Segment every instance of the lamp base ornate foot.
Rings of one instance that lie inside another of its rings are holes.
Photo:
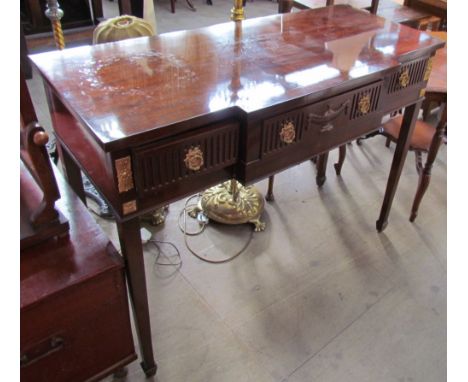
[[[231,180],[210,188],[203,193],[198,205],[189,215],[195,218],[201,210],[208,218],[220,223],[234,225],[238,224],[251,223],[255,225],[255,232],[259,232],[265,229],[266,224],[260,220],[264,207],[264,199],[261,193],[253,186],[244,187],[237,180]]]
[[[156,226],[164,223],[169,207],[168,205],[165,206],[157,209],[143,215],[142,215],[140,219],[144,222],[146,222],[154,226]]]
[[[266,223],[261,221],[259,220],[261,219],[250,220],[249,222],[254,224],[255,228],[254,229],[255,232],[259,232],[264,231],[266,227]]]

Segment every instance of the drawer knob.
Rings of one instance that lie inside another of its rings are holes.
[[[281,141],[287,144],[289,144],[293,142],[295,138],[296,133],[294,124],[290,121],[286,121],[288,122],[284,122],[280,131],[280,137]]]
[[[410,81],[410,78],[408,69],[406,69],[400,74],[399,78],[399,82],[400,86],[404,88],[408,86]]]
[[[201,169],[204,164],[204,161],[203,152],[198,146],[196,147],[191,147],[187,152],[184,161],[186,168],[193,171],[197,171]]]
[[[366,96],[361,96],[358,103],[358,109],[361,114],[367,114],[370,110],[370,106],[371,100],[370,95],[364,95]]]

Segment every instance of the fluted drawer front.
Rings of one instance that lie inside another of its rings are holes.
[[[142,196],[156,192],[160,189],[187,178],[194,177],[227,167],[237,162],[239,139],[239,125],[234,123],[215,125],[189,133],[181,135],[179,139],[168,143],[157,143],[133,150],[134,166],[136,174],[137,192]]]
[[[405,89],[415,85],[421,84],[425,79],[425,74],[429,67],[429,59],[426,58],[414,61],[413,61],[403,65],[397,72],[393,73],[389,79],[387,90],[388,94],[399,92]]]
[[[356,124],[362,125],[376,117],[380,105],[382,81],[374,83],[311,105],[284,113],[264,121],[262,129],[261,148],[261,156],[265,157],[277,153],[281,153],[285,150],[290,148],[291,150],[300,149],[300,145],[306,145],[310,147],[311,143],[322,141],[321,146],[325,146],[332,141],[333,137],[345,130],[349,130]]]

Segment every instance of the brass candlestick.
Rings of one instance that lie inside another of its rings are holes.
[[[245,19],[245,17],[243,5],[243,0],[234,0],[234,6],[231,10],[231,20],[234,21],[241,21]]]
[[[60,21],[64,14],[63,10],[60,7],[58,1],[54,0],[47,0],[45,15],[49,18],[52,24],[53,33],[54,39],[56,45],[59,50],[63,50],[65,47],[64,37],[62,27]]]
[[[253,186],[244,186],[236,180],[231,180],[210,188],[204,192],[197,206],[189,215],[195,218],[201,210],[208,218],[220,223],[233,225],[238,224],[251,223],[255,225],[255,232],[263,231],[265,228],[265,223],[260,220],[264,207],[264,199],[261,193]],[[231,93],[231,103],[236,104],[238,92],[242,89],[241,76],[242,71],[240,60],[236,60],[233,69],[232,77],[229,86]],[[242,48],[242,22],[235,22],[235,41],[240,43],[234,45],[236,54],[241,54]],[[239,1],[240,6],[242,7],[242,1]]]

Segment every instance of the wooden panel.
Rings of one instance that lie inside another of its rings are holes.
[[[274,152],[278,150],[295,144],[302,140],[307,123],[307,117],[305,109],[299,109],[265,121],[262,131],[262,147],[261,151],[263,156]],[[281,140],[280,134],[283,127],[288,122],[292,123],[295,127],[295,137],[293,142],[288,144]]]
[[[264,157],[275,153],[282,155],[283,150],[297,150],[297,145],[301,143],[310,148],[316,147],[325,148],[329,145],[333,146],[335,141],[343,140],[342,131],[347,130],[352,134],[352,127],[356,125],[366,126],[368,120],[374,121],[379,105],[382,81],[373,84],[348,93],[333,97],[327,100],[268,119],[263,123],[261,156]],[[285,143],[280,137],[282,128],[289,122],[295,126],[295,137],[292,143]],[[360,101],[368,96],[369,105],[364,112],[360,111]],[[379,120],[379,114],[376,119]]]
[[[369,113],[373,113],[378,109],[382,85],[381,81],[377,84],[355,92],[353,96],[351,110],[349,114],[349,119],[352,120],[359,118],[367,117]],[[365,111],[360,108],[360,104],[364,98],[368,97],[369,101],[369,107],[367,111]]]
[[[424,75],[428,61],[426,58],[421,60],[417,60],[403,65],[399,71],[395,73],[391,76],[389,86],[387,90],[389,94],[393,93],[398,92],[408,87],[419,84],[424,81]],[[407,86],[403,86],[400,82],[400,77],[405,71],[408,72],[409,77],[409,81]]]
[[[239,143],[239,126],[236,122],[223,125],[214,125],[189,134],[184,134],[177,138],[175,142],[167,143],[152,144],[134,150],[134,165],[137,182],[137,193],[143,197],[147,194],[152,194],[173,183],[205,174],[217,171],[236,163],[238,157]],[[199,156],[193,159],[202,163],[199,169],[190,169],[189,158],[192,152]]]

